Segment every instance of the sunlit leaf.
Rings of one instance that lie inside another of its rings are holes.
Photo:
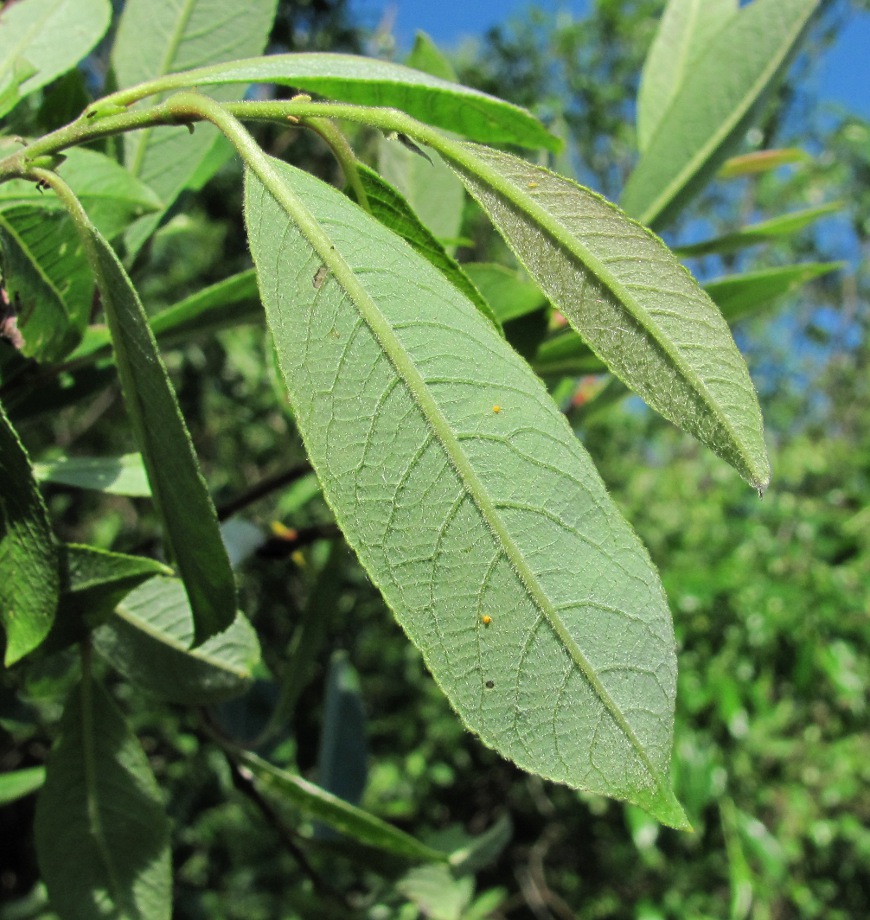
[[[802,164],[812,161],[812,157],[803,150],[796,148],[776,149],[761,150],[732,157],[725,161],[717,173],[718,177],[724,179],[737,178],[772,171],[785,165]]]
[[[539,286],[605,364],[655,410],[695,436],[734,466],[747,481],[760,490],[768,483],[769,470],[758,403],[746,366],[718,309],[662,241],[603,198],[565,178],[510,155],[476,145],[462,144],[463,162],[453,162],[463,181]]]
[[[639,803],[667,824],[686,825],[668,782],[675,684],[674,640],[666,599],[646,553],[611,501],[585,452],[536,376],[467,300],[413,250],[334,190],[288,165],[259,155],[247,175],[245,215],[268,320],[298,426],[329,503],[346,536],[465,723],[487,743],[522,767],[563,782]]]
[[[34,474],[38,480],[83,489],[101,491],[106,493],[142,497],[150,496],[151,492],[141,455],[134,453],[109,458],[93,457],[69,457],[34,464]]]

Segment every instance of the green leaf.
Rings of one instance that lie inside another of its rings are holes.
[[[261,154],[254,159],[259,175],[247,173],[245,214],[262,296],[297,424],[328,501],[344,533],[464,722],[488,744],[524,768],[564,783],[640,803],[667,823],[685,827],[685,818],[668,785],[676,665],[670,615],[658,578],[642,546],[612,504],[588,457],[536,376],[470,303],[407,245],[322,182]]]
[[[487,300],[482,296],[460,266],[420,220],[402,196],[376,173],[361,164],[357,164],[357,170],[368,200],[372,215],[388,228],[403,238],[419,253],[443,273],[454,286],[472,301],[484,316],[498,328],[500,327]]]
[[[396,108],[424,122],[482,142],[501,143],[558,151],[562,143],[547,131],[535,117],[526,110],[484,93],[388,62],[343,54],[321,53],[275,54],[274,55],[201,68],[155,82],[153,90],[147,85],[115,93],[105,99],[114,103],[136,101],[151,92],[202,86],[239,83],[273,83],[319,94],[327,98],[363,105]]]
[[[60,733],[49,758],[45,785],[38,799],[35,828],[38,863],[54,909],[62,920],[93,920],[99,916],[137,920],[169,920],[171,913],[171,874],[168,821],[163,799],[141,746],[104,690],[86,679],[71,694],[60,727]]]
[[[453,163],[466,185],[537,283],[608,368],[662,415],[690,433],[734,466],[752,486],[762,490],[770,478],[758,403],[746,366],[718,309],[661,240],[604,199],[571,181],[508,154],[463,143],[464,161]]]
[[[251,0],[242,4],[231,0],[126,0],[111,55],[117,86],[124,88],[172,73],[259,54],[265,49],[278,0]],[[153,128],[127,134],[124,138],[124,160],[131,173],[155,190],[166,209],[191,182],[203,183],[203,162],[219,167],[221,161],[212,157],[219,134],[210,124],[198,125],[192,136],[183,128]],[[135,252],[156,228],[162,213],[144,218],[127,234],[129,251]],[[209,92],[218,99],[239,99],[244,93],[243,86]]]
[[[693,79],[695,59],[704,52],[706,46],[727,21],[738,13],[738,0],[669,0],[643,67],[637,101],[637,121],[638,143],[641,152],[645,150],[678,90],[688,81]]]
[[[236,614],[235,584],[208,489],[197,462],[193,446],[139,297],[113,250],[95,228],[82,216],[81,226],[97,280],[110,329],[122,391],[137,442],[145,464],[155,507],[162,521],[170,555],[182,576],[193,611],[197,644],[230,626]]]
[[[739,178],[745,176],[768,172],[779,168],[785,165],[812,163],[813,158],[803,150],[795,148],[761,150],[732,157],[724,162],[717,174],[718,178],[723,179]]]
[[[94,224],[105,237],[112,238],[125,228],[131,220],[161,208],[160,200],[152,190],[134,177],[113,159],[96,151],[73,148],[65,154],[65,159],[58,171],[76,194]],[[26,204],[43,210],[62,211],[64,206],[52,192],[42,192],[32,181],[14,180],[0,185],[0,210],[5,210],[18,204]]]
[[[41,644],[52,626],[58,602],[59,581],[57,552],[46,507],[34,480],[27,455],[1,404],[0,407],[0,481],[4,485],[0,494],[0,615],[6,634],[5,666],[9,667]]]
[[[0,252],[4,285],[18,311],[17,326],[23,338],[22,353],[29,357],[48,362],[61,359],[74,347],[90,312],[93,286],[82,247],[65,212],[46,213],[41,209],[26,204],[0,210]]]
[[[545,341],[539,346],[532,362],[535,372],[545,378],[567,376],[577,376],[605,372],[607,368],[578,334],[569,329]]]
[[[457,82],[458,78],[456,71],[449,59],[444,55],[427,33],[417,30],[413,47],[405,62],[406,66],[450,82]]]
[[[656,226],[666,223],[719,167],[734,143],[740,141],[756,109],[786,69],[819,0],[756,0],[731,17],[691,62],[691,74],[677,90],[624,189],[621,204],[625,211],[646,225]]]
[[[31,767],[0,774],[0,806],[5,805],[31,794],[43,785],[45,777],[45,769],[41,767]]]
[[[141,497],[149,497],[151,492],[141,454],[133,453],[114,457],[66,457],[46,462],[34,463],[33,468],[34,474],[39,481],[48,482],[113,494]]]
[[[784,266],[715,279],[705,284],[705,289],[719,307],[728,322],[735,322],[774,304],[778,299],[796,290],[812,280],[843,268],[845,263],[804,263]]]
[[[163,564],[148,558],[110,552],[96,547],[64,543],[60,548],[61,594],[55,623],[45,644],[46,651],[54,652],[85,639],[93,628],[112,615],[115,607],[127,594],[143,582],[157,575],[171,575],[172,571]]]
[[[421,910],[422,915],[433,920],[461,920],[474,894],[474,879],[470,876],[455,878],[447,866],[439,865],[428,865],[414,868],[397,881],[395,888]]]
[[[535,312],[546,306],[548,301],[538,286],[515,271],[498,264],[484,263],[466,263],[461,267],[491,307],[500,323],[504,323]]]
[[[730,253],[740,249],[794,234],[809,226],[820,218],[843,210],[843,205],[837,201],[821,206],[797,211],[744,227],[732,233],[698,243],[674,248],[675,253],[682,258],[696,257],[712,254]]]
[[[241,763],[251,771],[261,785],[289,802],[307,814],[359,843],[410,859],[440,862],[446,859],[447,855],[429,847],[377,817],[340,799],[316,785],[276,767],[249,752],[243,752],[240,756]]]
[[[162,699],[188,705],[206,705],[239,695],[250,688],[253,670],[261,658],[255,630],[240,612],[224,632],[191,649],[194,632],[190,606],[183,587],[177,579],[155,577],[127,595],[117,606],[116,616],[95,630],[93,638],[96,650],[133,683]]]
[[[32,75],[19,84],[18,89],[22,97],[47,84],[73,67],[87,55],[107,30],[111,19],[112,11],[110,0],[27,0],[5,5],[0,18],[0,88],[15,81],[15,70],[25,63],[32,71]]]
[[[455,240],[460,234],[465,196],[464,189],[454,174],[435,153],[429,160],[404,146],[396,140],[381,136],[378,145],[378,169],[385,179],[399,191],[432,234],[440,240]]]

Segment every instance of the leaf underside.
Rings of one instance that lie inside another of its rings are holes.
[[[323,183],[276,160],[246,178],[246,220],[266,313],[299,428],[333,510],[349,541],[466,725],[488,744],[524,768],[572,786],[635,802],[673,826],[687,825],[668,783],[676,670],[672,624],[661,585],[642,545],[611,503],[590,460],[540,382],[473,306],[409,247]],[[299,219],[300,197],[315,216]]]

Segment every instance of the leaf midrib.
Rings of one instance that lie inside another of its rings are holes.
[[[787,53],[773,56],[749,91],[744,94],[743,102],[735,108],[730,117],[725,119],[678,174],[671,180],[638,218],[639,223],[650,225],[654,222],[692,177],[698,173],[704,164],[757,101],[760,95],[787,58]],[[646,147],[646,151],[654,149],[659,136],[667,126],[668,117],[674,109],[679,109],[678,103],[684,89],[682,85],[673,95]],[[794,27],[789,33],[789,39],[785,46],[790,50],[816,8],[814,5],[805,15],[797,19]],[[721,36],[728,27],[741,25],[740,16],[746,16],[749,10],[741,10],[733,20],[726,24],[716,36]]]
[[[669,795],[660,770],[655,766],[621,710],[601,682],[588,660],[566,627],[527,561],[523,552],[507,529],[494,501],[484,486],[419,371],[388,321],[348,264],[333,246],[329,236],[297,196],[283,181],[265,157],[248,155],[248,164],[276,202],[300,228],[310,244],[352,301],[399,377],[408,389],[450,462],[522,583],[533,603],[546,619],[597,696],[643,762],[656,785],[665,795]]]

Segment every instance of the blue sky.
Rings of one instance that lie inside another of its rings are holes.
[[[401,47],[410,47],[415,30],[421,29],[429,33],[438,43],[448,47],[454,46],[467,36],[481,35],[487,28],[529,5],[527,0],[352,0],[352,9],[363,17],[367,25],[375,26],[386,16],[395,16],[393,28]],[[821,98],[840,104],[870,119],[870,13],[856,14],[822,63],[816,88]],[[588,7],[587,0],[564,0],[549,4],[555,9],[565,9],[580,17]]]

